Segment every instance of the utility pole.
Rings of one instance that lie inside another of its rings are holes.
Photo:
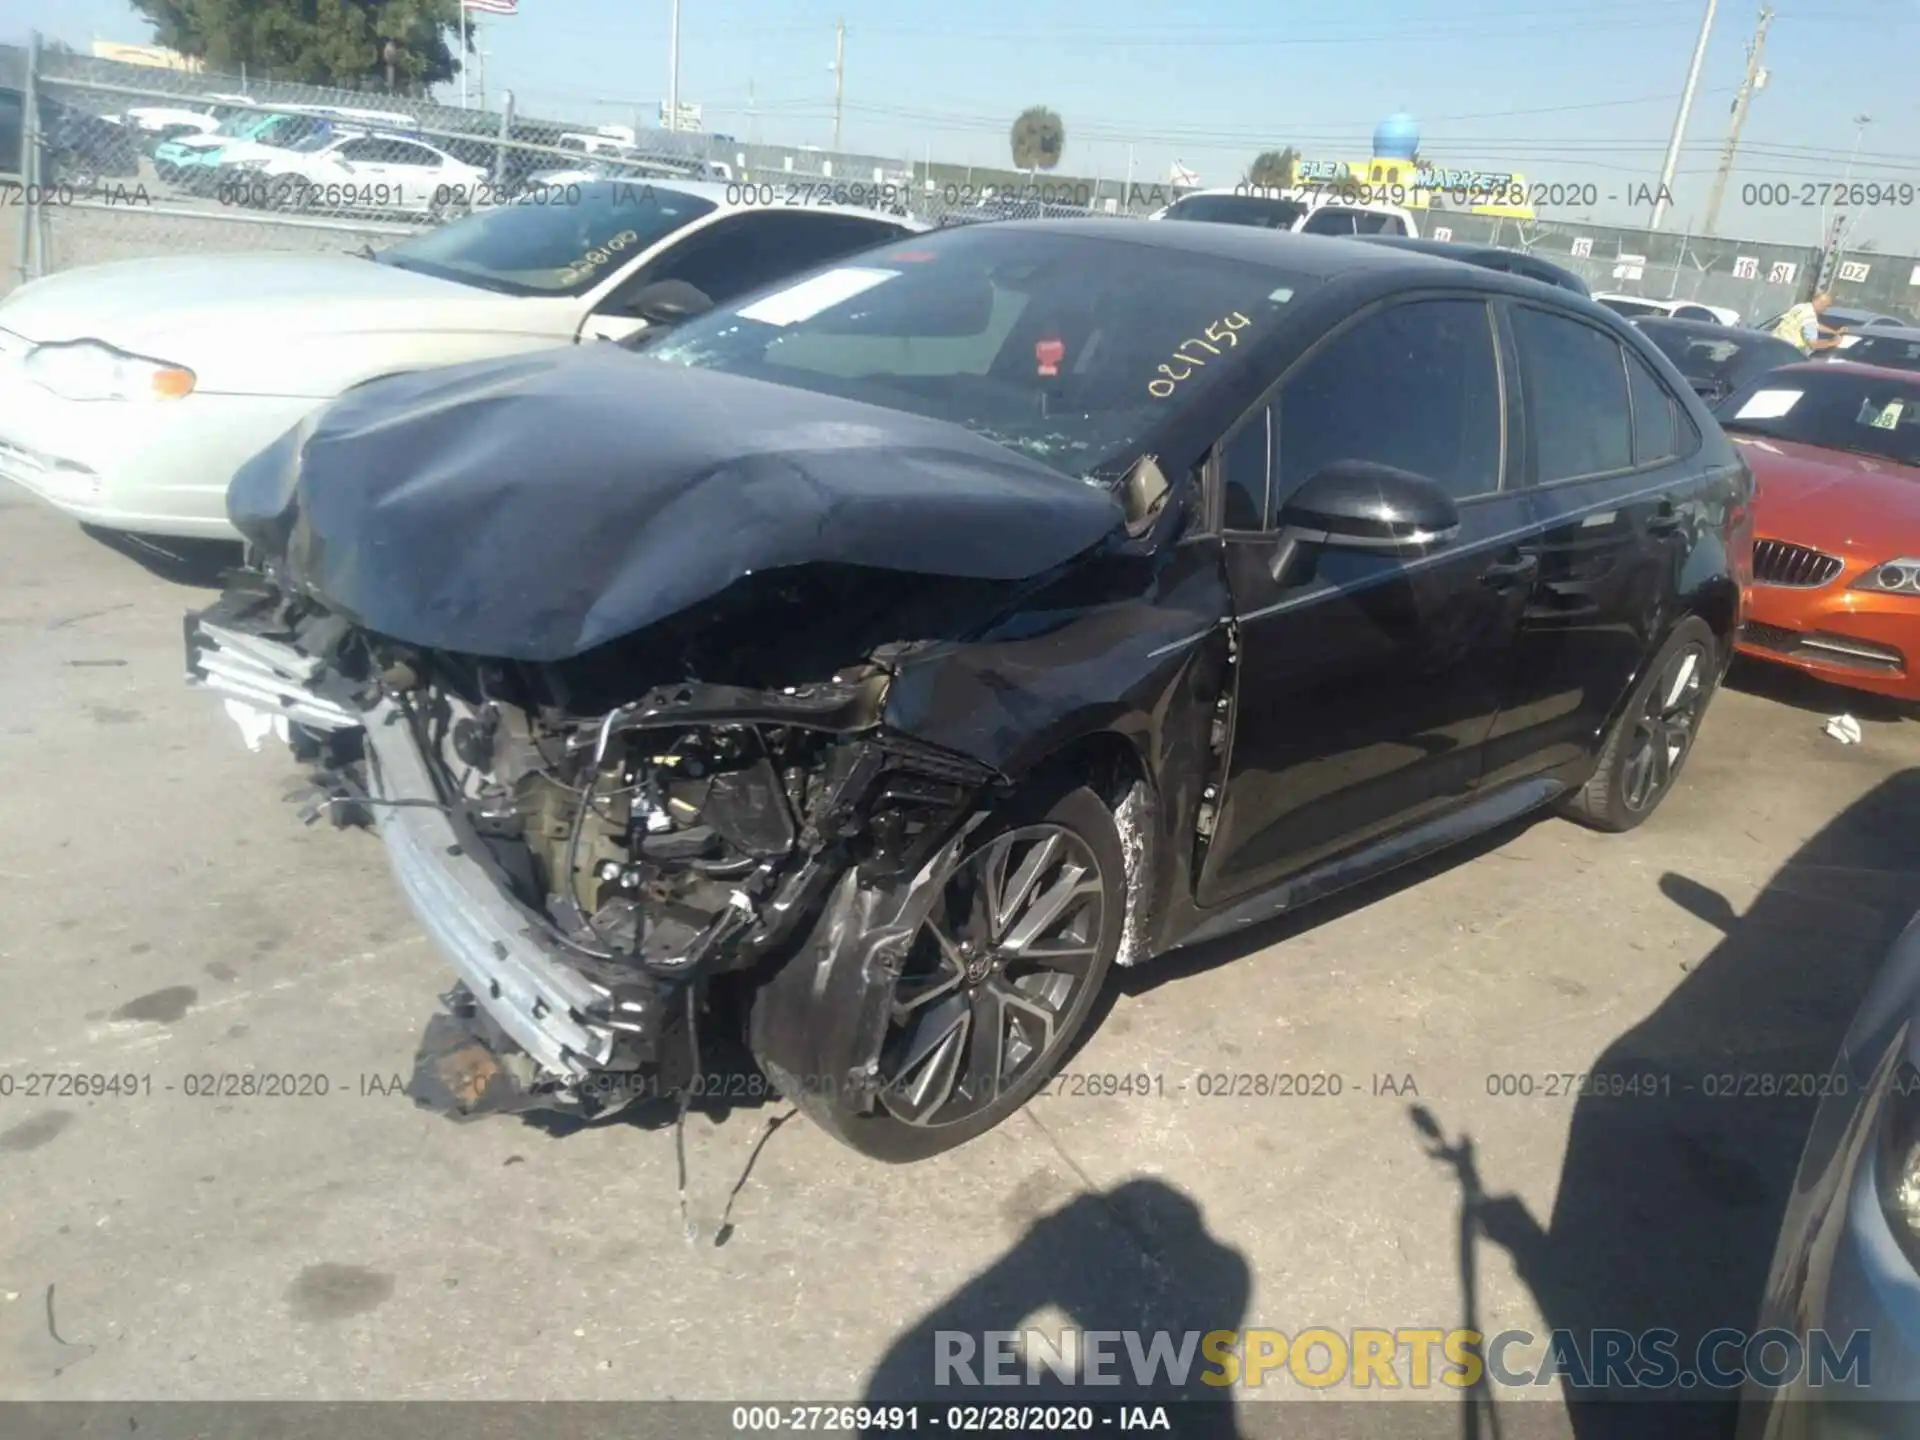
[[[1848,186],[1863,140],[1866,127],[1873,122],[1873,116],[1862,114],[1854,117],[1856,128],[1856,139],[1844,172],[1840,187],[1843,197]],[[1837,244],[1839,232],[1837,226],[1829,229],[1829,216],[1835,213],[1829,203],[1823,202],[1821,221],[1823,236],[1830,236],[1828,243]]]
[[[1746,73],[1733,105],[1730,129],[1707,205],[1702,232],[1713,235],[1726,187],[1734,164],[1739,139],[1747,114],[1752,94],[1766,84],[1766,73],[1761,64],[1767,32],[1775,13],[1770,5],[1765,5],[1760,12],[1756,31],[1747,48],[1748,63]]]
[[[836,20],[836,50],[834,66],[835,84],[834,117],[832,149],[836,154],[840,151],[844,86],[844,46],[846,31],[844,18]]]
[[[1656,230],[1660,227],[1667,207],[1667,197],[1673,181],[1717,6],[1717,0],[1707,0],[1705,12],[1663,167],[1649,230]]]
[[[677,132],[679,115],[680,29],[680,0],[672,0],[670,34],[670,75],[667,129]]]

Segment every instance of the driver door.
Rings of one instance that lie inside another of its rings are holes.
[[[645,287],[670,278],[691,284],[717,305],[730,303],[759,289],[845,256],[911,233],[894,222],[797,208],[737,212],[692,231],[640,266],[616,286],[581,323],[580,339],[622,340],[647,328],[647,322],[633,310],[634,301]]]
[[[1524,541],[1528,514],[1524,492],[1508,489],[1508,455],[1516,454],[1499,331],[1488,303],[1475,297],[1403,300],[1346,322],[1294,367],[1270,402],[1244,421],[1216,452],[1229,587],[1238,629],[1239,657],[1224,787],[1197,892],[1209,907],[1254,893],[1468,799],[1480,775],[1484,745],[1510,682],[1522,614],[1536,563]],[[1456,537],[1410,560],[1364,549],[1311,546],[1274,573],[1289,539],[1283,533],[1286,502],[1303,481],[1340,460],[1372,461],[1422,475],[1442,485],[1459,508]]]

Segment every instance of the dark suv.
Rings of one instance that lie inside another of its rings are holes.
[[[228,505],[255,563],[188,625],[188,671],[228,697],[248,734],[279,728],[314,774],[316,813],[379,823],[402,888],[461,979],[423,1049],[415,1093],[457,1111],[543,1107],[589,1112],[690,1086],[714,1040],[742,1037],[771,1081],[840,1139],[871,1156],[905,1161],[958,1145],[1019,1109],[1070,1053],[1113,966],[1145,965],[1182,942],[1227,934],[1545,806],[1607,831],[1640,825],[1675,784],[1732,651],[1750,573],[1752,475],[1681,375],[1637,329],[1577,294],[1395,248],[1222,225],[1012,221],[921,233],[658,331],[639,353],[593,345],[394,377],[355,390],[239,472]]]

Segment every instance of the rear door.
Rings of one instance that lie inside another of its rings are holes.
[[[1486,784],[1579,764],[1589,755],[1633,681],[1663,621],[1687,534],[1698,527],[1693,460],[1702,442],[1684,407],[1651,365],[1610,331],[1578,315],[1516,300],[1501,307],[1517,362],[1528,439],[1526,478],[1536,527],[1538,572],[1521,625],[1513,690],[1489,737]]]

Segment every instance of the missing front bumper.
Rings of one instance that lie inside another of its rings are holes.
[[[187,618],[188,679],[223,696],[256,749],[260,725],[243,717],[252,713],[283,733],[291,726],[331,734],[362,728],[367,761],[368,805],[397,881],[411,908],[473,997],[508,1037],[550,1077],[575,1085],[604,1070],[649,1064],[674,1000],[667,986],[639,976],[617,991],[582,974],[464,848],[433,784],[426,760],[400,709],[386,699],[359,714],[311,689],[321,664],[287,644],[197,616]]]

